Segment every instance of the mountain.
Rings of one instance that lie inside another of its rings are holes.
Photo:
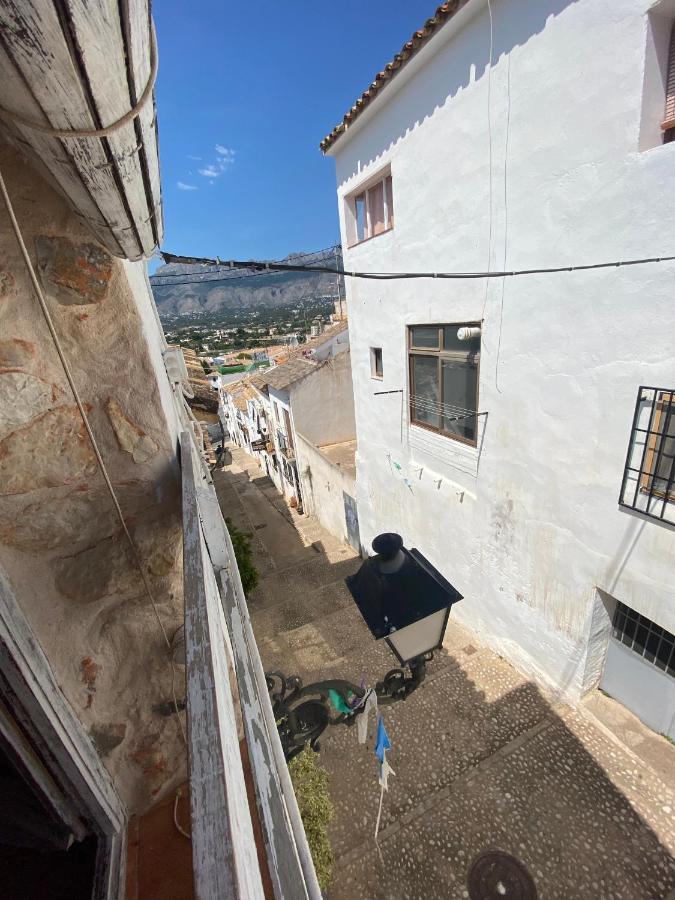
[[[264,307],[288,306],[303,300],[324,297],[338,298],[337,276],[329,273],[284,272],[256,273],[245,269],[232,270],[226,266],[202,266],[171,263],[160,267],[150,279],[157,308],[161,318],[173,319],[229,310],[240,310]],[[322,265],[334,267],[342,263],[340,247],[308,254],[304,253],[290,254],[280,262],[298,265]],[[344,297],[344,286],[339,287]]]

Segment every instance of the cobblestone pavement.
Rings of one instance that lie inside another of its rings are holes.
[[[495,848],[518,857],[534,878],[540,900],[667,898],[675,888],[675,748],[637,723],[632,726],[644,733],[635,746],[650,746],[652,755],[633,752],[583,704],[575,709],[559,704],[451,619],[443,650],[430,665],[426,683],[405,702],[382,709],[392,746],[388,757],[395,773],[385,798],[378,845],[372,840],[380,795],[372,743],[359,746],[354,728],[334,727],[321,738],[321,760],[329,772],[335,815],[329,831],[335,855],[334,883],[328,894],[330,900],[406,900],[468,897],[467,870],[478,853]],[[254,534],[254,554],[262,580],[248,601],[264,667],[302,676],[305,681],[333,676],[358,681],[363,673],[371,685],[396,663],[389,649],[371,638],[343,582],[361,563],[352,550],[326,533],[316,521],[290,511],[255,463],[235,447],[229,467],[213,476],[222,508],[237,526]],[[592,702],[614,703],[596,694]]]

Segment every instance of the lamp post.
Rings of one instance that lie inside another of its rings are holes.
[[[375,640],[385,639],[401,666],[389,671],[375,688],[379,704],[384,704],[406,699],[424,681],[427,663],[433,658],[433,652],[441,647],[451,607],[463,597],[416,549],[406,550],[399,534],[387,533],[376,536],[372,545],[376,555],[365,560],[356,574],[346,578],[347,587]],[[304,686],[298,676],[288,678],[279,672],[267,673],[267,684],[285,755],[289,761],[308,743],[317,751],[319,738],[328,725],[344,724],[352,725],[364,708],[357,703],[366,693],[362,687],[341,679],[317,682]],[[337,716],[331,712],[331,699],[338,704]]]

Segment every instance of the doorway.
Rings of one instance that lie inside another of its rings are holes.
[[[40,792],[12,757],[8,747],[0,745],[0,870],[2,874],[2,900],[90,900],[94,887],[97,840],[93,834],[87,834],[79,840],[42,800]]]

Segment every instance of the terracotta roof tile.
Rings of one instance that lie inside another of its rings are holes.
[[[367,106],[405,65],[431,38],[449,20],[466,4],[469,0],[448,0],[438,7],[432,17],[428,19],[420,30],[416,31],[389,63],[375,77],[372,83],[344,116],[342,120],[320,143],[321,150],[325,153],[353,123]]]
[[[315,362],[301,356],[297,356],[288,361],[267,371],[264,376],[266,384],[278,390],[284,390],[291,385],[304,378],[316,370],[320,366]]]

